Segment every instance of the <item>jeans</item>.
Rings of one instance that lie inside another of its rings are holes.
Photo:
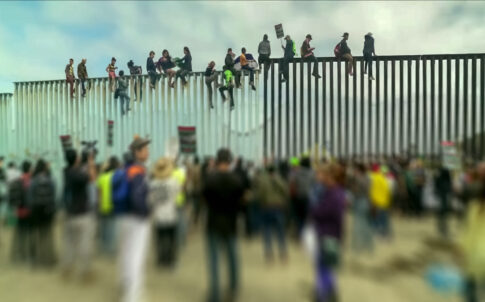
[[[220,92],[222,98],[224,99],[225,97],[223,91],[227,90],[229,92],[230,98],[230,106],[233,107],[234,105],[233,91],[233,87],[231,86],[223,86],[219,88],[219,92]]]
[[[157,225],[156,228],[156,257],[158,266],[171,266],[175,263],[176,259],[177,244],[176,241],[176,225]]]
[[[82,95],[82,97],[84,97],[86,93],[86,90],[85,85],[86,79],[81,79]]]
[[[313,54],[303,58],[304,63],[305,62],[313,62],[313,70],[312,74],[314,75],[318,74],[318,62],[315,56]]]
[[[183,84],[187,84],[185,83],[187,82],[185,76],[186,78],[186,76],[190,71],[183,69],[181,69],[176,72],[176,78],[181,78]]]
[[[124,115],[129,109],[129,105],[130,99],[126,92],[121,92],[119,95],[121,110],[122,115]],[[124,108],[126,107],[126,109]],[[126,106],[125,105],[126,103]]]
[[[273,257],[272,240],[272,232],[275,231],[279,246],[280,254],[281,257],[286,257],[287,254],[284,225],[284,214],[282,210],[278,209],[264,209],[262,212],[263,234],[265,255],[266,259],[270,259]]]
[[[254,82],[254,69],[250,67],[247,65],[241,67],[242,70],[246,70],[249,71],[250,75],[250,84],[253,84]]]
[[[148,71],[148,74],[150,79],[150,83],[152,86],[156,86],[155,85],[157,81],[160,77],[160,75],[155,71]]]
[[[239,271],[239,264],[237,252],[237,244],[235,235],[227,236],[223,236],[213,231],[209,230],[207,234],[207,241],[209,272],[209,302],[218,302],[222,301],[219,289],[219,248],[222,247],[227,254],[229,275],[229,285],[230,293],[235,295],[237,293],[239,285],[238,277]]]
[[[99,217],[99,222],[100,244],[101,250],[105,253],[110,254],[114,254],[116,249],[115,246],[115,217],[111,215],[103,215]]]
[[[440,204],[440,208],[438,209],[437,216],[438,230],[440,234],[444,237],[447,237],[449,233],[448,226],[448,210],[449,198],[448,194],[439,194]]]
[[[381,235],[385,237],[389,237],[391,234],[390,218],[389,211],[387,210],[381,209],[377,209],[376,214],[375,220],[375,224],[374,225],[377,232]]]
[[[367,68],[369,67],[369,76],[373,76],[372,55],[371,53],[364,53],[363,56],[364,54],[365,67],[364,72],[367,72]]]

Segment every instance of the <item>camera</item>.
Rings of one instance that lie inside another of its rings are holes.
[[[97,140],[93,140],[95,141],[82,141],[81,144],[83,146],[82,155],[82,163],[87,162],[87,160],[89,157],[89,155],[92,155],[94,159],[95,158],[98,152],[98,151],[95,146],[97,144]]]

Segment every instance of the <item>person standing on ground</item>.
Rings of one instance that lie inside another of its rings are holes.
[[[69,64],[67,64],[65,69],[66,79],[66,83],[69,84],[70,90],[70,97],[73,98],[74,96],[75,91],[74,84],[75,79],[73,67],[74,60],[72,58],[69,60]]]
[[[30,239],[31,231],[31,213],[28,204],[27,193],[29,189],[31,181],[31,162],[25,160],[22,164],[22,174],[19,174],[9,182],[8,190],[9,202],[10,207],[15,211],[17,222],[12,239],[11,252],[11,258],[13,262],[22,263],[26,263],[31,260],[31,243]]]
[[[122,234],[120,256],[122,297],[121,301],[126,302],[133,302],[140,301],[143,289],[145,261],[149,243],[150,227],[149,214],[150,216],[150,208],[148,202],[148,194],[149,190],[146,171],[144,164],[149,159],[149,146],[150,140],[143,139],[139,137],[135,137],[129,148],[134,158],[134,163],[129,166],[126,171],[129,187],[129,193],[128,208],[125,216],[122,222],[121,229]]]
[[[87,168],[81,165],[81,158],[76,151],[69,148],[66,152],[67,167],[64,171],[64,190],[63,199],[65,211],[64,228],[64,253],[62,261],[63,274],[63,278],[70,277],[77,261],[80,265],[80,273],[85,282],[91,281],[93,276],[91,270],[92,254],[95,232],[95,220],[90,210],[91,206],[89,202],[88,189],[90,183],[95,181],[96,177],[96,169],[92,153],[88,157]]]
[[[215,62],[211,61],[206,69],[205,74],[205,83],[208,89],[209,99],[210,108],[212,109],[214,108],[213,103],[213,99],[212,101],[213,95],[212,82],[215,82],[215,89],[216,89],[220,86],[217,82],[217,73],[215,69]]]
[[[84,58],[78,66],[77,69],[78,79],[81,81],[82,93],[81,97],[85,97],[86,93],[85,81],[86,82],[88,78],[87,68],[86,70],[86,64],[87,60]]]
[[[249,83],[252,89],[252,90],[256,90],[256,88],[254,84],[254,70],[253,68],[249,66],[249,60],[250,58],[248,53],[246,56],[246,49],[243,47],[241,51],[242,53],[240,57],[240,60],[241,70],[245,70],[249,71],[250,75],[250,83]]]
[[[318,62],[313,52],[315,48],[310,46],[310,41],[312,40],[312,36],[309,34],[307,34],[305,39],[302,44],[301,49],[301,55],[304,62],[314,62],[312,75],[317,78],[321,78],[321,77],[318,73]]]
[[[154,208],[153,213],[155,226],[154,226],[156,237],[156,262],[159,267],[174,267],[176,261],[177,247],[176,233],[177,221],[177,213],[176,198],[182,188],[173,174],[174,165],[172,160],[165,158],[160,158],[154,166],[152,173],[153,178],[150,182],[149,187],[149,204]]]
[[[315,182],[315,176],[311,168],[310,158],[306,156],[301,159],[300,167],[294,171],[290,176],[290,189],[292,200],[292,210],[295,216],[295,220],[296,238],[300,238],[302,230],[306,223],[308,214],[310,192]]]
[[[233,74],[230,69],[226,66],[223,67],[223,68],[225,79],[225,85],[219,88],[219,91],[221,95],[221,97],[224,103],[226,101],[226,97],[224,96],[224,92],[226,89],[229,93],[230,99],[230,110],[233,110],[234,108],[233,86]]]
[[[439,208],[437,212],[437,220],[438,230],[441,236],[447,238],[449,234],[448,225],[448,214],[450,207],[450,199],[452,191],[452,185],[451,174],[449,170],[441,164],[440,165],[437,175],[435,179],[435,191],[439,199]]]
[[[176,82],[172,81],[176,73],[173,69],[176,66],[171,57],[168,51],[166,49],[162,51],[162,56],[159,60],[157,64],[159,71],[163,71],[167,76],[168,74],[168,85],[172,88],[174,88],[175,83]]]
[[[369,67],[369,79],[372,80],[376,80],[373,76],[372,67],[372,60],[373,62],[372,56],[376,56],[375,51],[373,34],[370,32],[365,35],[364,40],[365,38],[364,43],[363,54],[365,63],[364,74],[368,73],[367,72],[367,68]]]
[[[232,50],[232,48],[228,48],[228,50],[225,59],[225,66],[226,66],[228,70],[230,70],[233,76],[235,76],[235,82],[236,88],[239,88],[241,85],[240,81],[241,75],[240,77],[240,72],[237,72],[234,67],[235,63],[235,59],[236,55],[235,54]]]
[[[283,48],[283,44],[282,47],[284,51],[284,56],[282,62],[281,73],[283,77],[281,80],[282,82],[289,81],[289,65],[290,61],[292,61],[295,55],[296,51],[295,44],[294,42],[288,34],[285,38],[286,44]]]
[[[343,37],[342,41],[340,43],[340,53],[341,57],[348,61],[348,69],[347,71],[350,76],[353,76],[353,64],[354,64],[352,55],[351,54],[351,49],[347,46],[347,41],[349,37],[349,33],[345,32],[342,37]]]
[[[271,53],[270,41],[268,39],[268,35],[266,34],[263,36],[263,40],[259,43],[258,50],[259,57],[258,58],[258,62],[260,66],[263,66],[264,63],[264,68],[265,76],[266,76],[271,65],[270,57]]]
[[[126,78],[124,76],[124,72],[122,69],[119,73],[118,84],[118,93],[120,101],[121,110],[121,114],[123,115],[128,111],[130,110],[129,106],[130,98],[128,94],[128,82]],[[125,103],[126,105],[126,110],[125,107]]]
[[[120,163],[117,157],[113,156],[109,159],[107,166],[98,178],[96,184],[99,191],[99,196],[100,196],[98,205],[100,241],[101,250],[105,253],[113,255],[115,251],[115,222],[113,201],[112,194],[113,190],[112,183],[113,176],[116,170],[120,167]]]
[[[146,67],[150,80],[150,88],[154,89],[157,81],[160,77],[160,76],[157,72],[155,63],[154,62],[155,53],[154,51],[150,51],[149,56],[147,59]]]
[[[208,213],[207,220],[207,239],[208,251],[209,277],[209,302],[230,301],[235,301],[239,290],[239,267],[238,252],[236,234],[236,226],[237,216],[241,206],[244,190],[239,177],[230,171],[230,167],[232,159],[231,152],[227,149],[220,149],[217,154],[216,165],[216,171],[209,175],[204,183],[203,193],[207,206]],[[223,300],[221,298],[219,284],[219,248],[222,247],[227,254],[229,269],[229,290]]]
[[[341,255],[341,249],[343,234],[345,204],[346,202],[345,192],[343,188],[344,176],[343,169],[337,164],[332,163],[327,165],[322,166],[317,169],[317,179],[325,188],[318,198],[317,204],[312,205],[310,212],[310,217],[314,224],[317,236],[318,246],[316,264],[316,301],[338,301],[336,278],[335,269],[339,266]]]
[[[272,246],[272,232],[275,231],[279,246],[280,257],[282,261],[286,262],[288,258],[287,248],[286,247],[285,224],[285,212],[287,207],[289,196],[288,186],[280,175],[277,173],[274,165],[269,165],[266,171],[261,173],[256,182],[256,188],[258,199],[262,207],[262,216],[263,238],[265,257],[267,263],[272,263],[274,258]]]
[[[107,67],[106,70],[107,74],[108,72],[109,81],[109,85],[111,92],[115,92],[116,82],[116,69],[118,69],[119,68],[115,66],[116,62],[116,58],[112,57],[111,62]]]
[[[50,174],[49,164],[41,158],[37,163],[33,173],[31,184],[27,194],[28,205],[30,210],[32,226],[31,233],[31,240],[32,260],[34,266],[52,267],[56,261],[56,256],[54,250],[54,241],[52,229],[55,217],[56,205],[56,193],[55,184]]]
[[[181,78],[182,84],[183,85],[185,86],[187,84],[186,75],[191,72],[192,72],[192,59],[191,54],[189,49],[186,45],[183,50],[184,52],[184,56],[181,60],[181,67],[176,73],[176,78]]]

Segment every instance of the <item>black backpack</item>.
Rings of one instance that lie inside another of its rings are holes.
[[[20,177],[10,183],[8,187],[8,197],[9,205],[13,208],[25,207],[26,203],[26,193],[24,188],[23,181]]]
[[[30,206],[31,212],[34,217],[42,218],[46,218],[51,216],[55,211],[55,189],[51,179],[46,176],[39,176],[32,185],[31,191],[32,195],[32,199],[30,202]]]

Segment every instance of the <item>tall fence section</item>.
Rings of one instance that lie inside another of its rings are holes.
[[[166,76],[157,82],[155,89],[150,89],[148,76],[130,76],[130,111],[125,115],[121,115],[120,105],[110,90],[108,78],[89,79],[86,97],[81,97],[80,84],[76,82],[76,96],[71,100],[65,80],[15,83],[15,94],[0,94],[0,154],[11,160],[42,157],[62,165],[62,156],[59,136],[70,134],[76,147],[84,140],[97,140],[100,160],[112,154],[122,155],[135,134],[152,138],[151,161],[162,155],[168,149],[167,142],[177,137],[177,126],[196,126],[197,152],[201,156],[214,154],[219,147],[228,146],[237,154],[252,160],[260,160],[265,157],[287,158],[317,148],[324,149],[336,157],[369,156],[400,154],[427,156],[439,154],[441,141],[455,141],[467,156],[477,159],[482,158],[485,150],[485,54],[455,54],[450,55],[394,56],[377,56],[373,62],[374,82],[363,74],[364,63],[362,57],[355,57],[354,77],[345,73],[347,63],[332,57],[317,57],[321,79],[311,76],[311,63],[304,63],[298,58],[291,62],[289,82],[282,83],[279,79],[280,61],[272,58],[270,68],[266,74],[262,69],[255,74],[256,92],[250,89],[247,76],[243,76],[242,88],[234,90],[235,110],[229,111],[229,102],[223,102],[217,90],[213,92],[214,109],[210,109],[208,93],[203,73],[197,72],[191,74],[184,88],[179,81],[175,88],[169,88]],[[114,121],[113,145],[108,147],[108,121]]]

